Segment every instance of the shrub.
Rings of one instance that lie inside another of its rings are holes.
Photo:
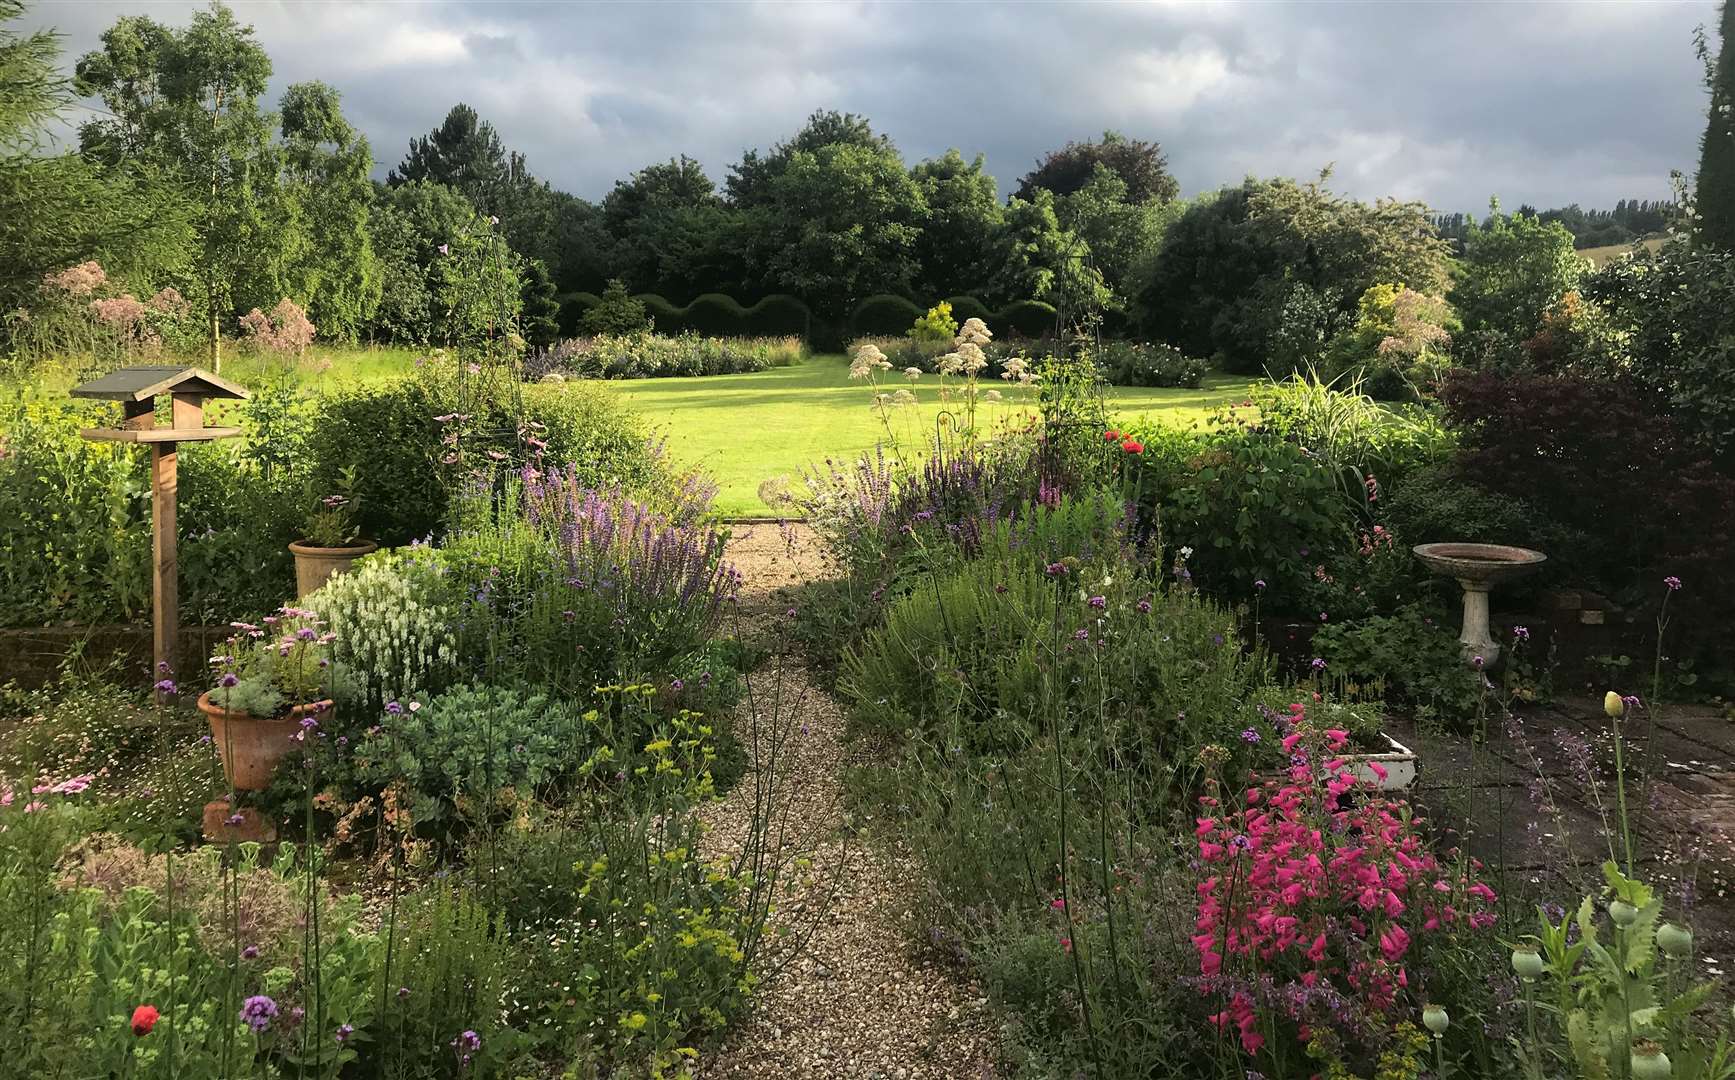
[[[897,336],[905,333],[915,321],[923,316],[923,309],[905,297],[887,294],[879,294],[865,299],[856,307],[849,320],[849,330],[855,336]]]
[[[985,302],[974,296],[961,295],[946,298],[945,303],[949,304],[952,318],[959,323],[975,318],[985,322],[997,334],[1003,333],[997,324],[997,318]]]
[[[709,641],[737,587],[738,576],[722,558],[723,537],[704,520],[709,491],[684,506],[638,500],[619,488],[587,488],[580,466],[529,478],[479,521],[469,523],[450,540],[449,555],[470,599],[463,618],[472,640],[486,643],[489,668],[580,695],[596,685],[664,671],[671,663],[702,648]]]
[[[805,338],[811,335],[812,314],[808,306],[796,297],[785,294],[772,294],[746,309],[743,322],[736,332],[749,335],[799,336]]]
[[[752,372],[799,363],[806,353],[800,338],[701,337],[691,332],[672,337],[656,334],[567,339],[527,360],[524,370],[526,378],[546,380],[552,375],[610,379],[694,376]]]
[[[953,316],[951,303],[942,301],[915,320],[914,325],[906,331],[906,336],[918,342],[950,344],[952,338],[957,334],[959,323]]]
[[[1444,609],[1411,603],[1397,608],[1393,613],[1324,624],[1313,635],[1312,648],[1333,678],[1352,680],[1365,686],[1383,686],[1389,700],[1407,702],[1421,717],[1452,725],[1464,725],[1474,719],[1482,702],[1481,674],[1466,665],[1452,622]]]
[[[1112,540],[1085,547],[1085,557],[1064,555],[1044,569],[1042,549],[1011,528],[1000,530],[988,552],[936,577],[889,606],[884,621],[844,663],[839,689],[853,705],[852,721],[868,730],[899,734],[916,733],[978,753],[1009,750],[1056,723],[1086,724],[1133,763],[1155,769],[1160,761],[1186,760],[1204,742],[1236,743],[1238,710],[1263,677],[1261,661],[1243,656],[1230,616],[1189,592],[1158,594],[1150,576]]]
[[[717,293],[707,293],[697,297],[682,311],[678,326],[672,321],[663,326],[664,333],[674,333],[678,329],[708,336],[727,336],[740,334],[747,316],[746,309],[732,297]]]
[[[1574,288],[1588,263],[1575,252],[1572,235],[1558,221],[1544,222],[1529,214],[1502,214],[1496,201],[1485,224],[1470,223],[1458,275],[1449,295],[1467,330],[1493,330],[1515,340],[1527,339],[1541,328],[1544,315]]]
[[[350,388],[322,401],[314,421],[311,476],[316,490],[333,490],[347,468],[356,472],[362,534],[386,545],[400,545],[431,536],[445,521],[449,500],[448,469],[441,468],[453,432],[435,418],[465,412],[477,436],[465,446],[474,457],[492,449],[507,468],[538,456],[517,433],[541,425],[542,459],[557,465],[573,463],[593,482],[642,488],[663,482],[669,470],[649,445],[647,426],[604,388],[587,386],[509,387],[485,380],[462,397],[449,360],[434,359],[413,376]]]
[[[1548,553],[1581,576],[1624,598],[1648,596],[1662,577],[1674,575],[1715,593],[1729,588],[1730,553],[1735,550],[1735,479],[1719,472],[1675,419],[1630,383],[1592,380],[1573,376],[1501,376],[1462,373],[1449,380],[1441,395],[1449,421],[1462,432],[1457,470],[1500,495],[1522,499],[1544,517],[1583,539],[1579,544]]]
[[[622,281],[618,278],[610,280],[605,290],[596,303],[583,313],[579,323],[587,333],[630,334],[652,328],[655,316],[663,313],[648,306],[642,297],[629,296]]]
[[[1020,300],[1012,303],[1003,308],[990,323],[1001,336],[1017,336],[1033,338],[1042,338],[1054,334],[1058,312],[1054,305],[1041,300]]]
[[[1433,395],[1445,370],[1452,329],[1458,325],[1447,302],[1401,285],[1379,284],[1368,289],[1359,299],[1356,326],[1337,334],[1328,347],[1325,362],[1326,374],[1333,379],[1351,373],[1374,398],[1382,400],[1410,400]]]
[[[560,335],[568,337],[576,335],[581,331],[585,314],[600,303],[600,297],[588,291],[580,291],[561,295],[559,299],[559,312],[557,320]]]
[[[1200,387],[1207,366],[1205,361],[1186,356],[1178,348],[1162,343],[1138,343],[1123,341],[1106,341],[1094,356],[1108,383],[1123,386],[1173,387]]]

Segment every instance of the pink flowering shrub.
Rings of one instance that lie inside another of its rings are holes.
[[[43,281],[45,291],[59,292],[74,298],[88,297],[107,282],[107,276],[100,264],[94,261],[87,262],[45,275]]]
[[[288,298],[282,298],[268,315],[255,308],[239,320],[246,343],[255,349],[286,355],[300,356],[315,338],[316,328],[307,318],[304,310]]]
[[[1492,889],[1469,876],[1470,868],[1443,865],[1425,842],[1408,803],[1363,788],[1341,755],[1349,742],[1345,731],[1310,727],[1299,703],[1278,726],[1290,763],[1285,773],[1224,802],[1216,779],[1209,780],[1196,830],[1199,872],[1196,935],[1201,991],[1224,1002],[1212,1020],[1222,1030],[1234,1029],[1243,1050],[1257,1056],[1271,1038],[1289,1037],[1331,1056],[1353,1056],[1356,1043],[1377,1040],[1418,1007],[1420,989],[1415,969],[1417,952],[1432,937],[1485,930],[1494,923]]]

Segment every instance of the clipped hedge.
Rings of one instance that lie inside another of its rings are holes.
[[[635,298],[643,303],[657,333],[673,335],[689,332],[715,337],[810,337],[812,316],[806,304],[796,297],[784,294],[771,295],[750,306],[744,306],[734,298],[722,293],[704,293],[685,306],[677,306],[666,298],[654,293],[638,293]],[[601,301],[595,293],[575,292],[562,296],[558,323],[563,337],[575,337],[581,333],[583,314]]]
[[[898,335],[908,332],[917,319],[927,310],[905,297],[889,294],[878,294],[864,299],[856,308],[850,317],[850,329],[854,337],[880,337]]]
[[[960,324],[971,318],[977,318],[988,324],[991,331],[998,332],[994,324],[996,315],[981,299],[972,296],[961,295],[946,298],[945,302],[951,305],[953,318]]]
[[[1044,337],[1053,333],[1058,312],[1054,305],[1039,300],[1023,300],[1007,305],[989,322],[990,329],[998,336]]]

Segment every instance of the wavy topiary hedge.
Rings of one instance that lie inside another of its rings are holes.
[[[674,336],[687,331],[715,337],[763,337],[800,336],[819,348],[837,348],[848,338],[902,336],[927,309],[913,300],[893,294],[879,294],[863,299],[843,326],[817,325],[810,308],[796,296],[775,293],[748,307],[723,293],[704,293],[685,306],[678,306],[656,293],[639,293],[636,298],[643,302],[658,332]],[[1041,338],[1053,333],[1056,316],[1055,306],[1035,299],[1014,302],[996,311],[977,297],[963,295],[946,298],[958,322],[974,317],[982,319],[997,337]],[[592,292],[572,292],[560,297],[559,327],[564,337],[580,335],[583,314],[600,301]]]
[[[809,337],[812,319],[809,308],[796,297],[780,294],[769,296],[750,306],[744,306],[732,297],[719,293],[702,294],[685,306],[679,306],[655,293],[639,293],[635,298],[643,303],[658,332],[674,336],[687,331],[715,337]],[[570,337],[580,335],[584,313],[599,302],[598,295],[588,292],[573,292],[561,297],[559,324],[563,336]]]

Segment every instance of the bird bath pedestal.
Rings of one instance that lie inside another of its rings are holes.
[[[1517,579],[1535,571],[1547,557],[1541,552],[1513,546],[1470,543],[1434,543],[1415,546],[1413,552],[1433,573],[1457,579],[1463,591],[1463,622],[1459,638],[1466,661],[1473,663],[1475,657],[1482,657],[1484,667],[1493,667],[1499,659],[1501,647],[1491,634],[1489,594],[1494,585]]]

